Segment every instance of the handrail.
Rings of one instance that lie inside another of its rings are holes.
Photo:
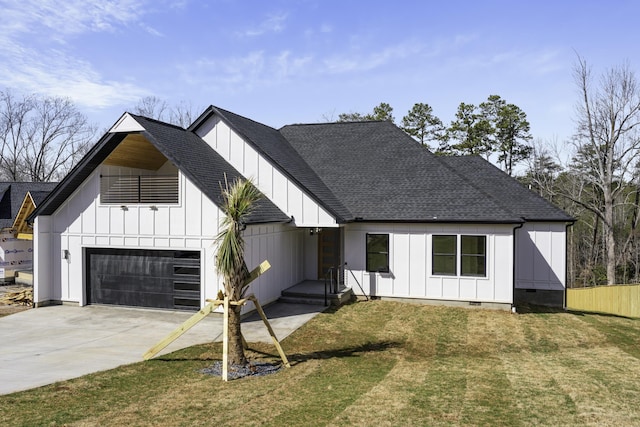
[[[358,285],[358,286],[362,292],[362,293],[365,297],[367,301],[369,301],[369,297],[367,295],[356,277],[352,271],[351,269],[346,268],[344,269],[348,270],[351,274],[351,275],[354,279]],[[346,267],[347,265],[346,261],[344,264],[345,268]]]
[[[342,263],[341,265],[329,267],[326,271],[324,276],[325,292],[325,306],[328,305],[328,291],[327,287],[330,286],[331,293],[338,294],[339,292],[340,269],[343,265]],[[335,279],[334,276],[334,270],[335,272]]]

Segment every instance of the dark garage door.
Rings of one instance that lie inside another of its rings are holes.
[[[200,252],[194,251],[137,250],[99,248],[86,248],[87,304],[107,304],[161,308],[198,310],[200,306]]]

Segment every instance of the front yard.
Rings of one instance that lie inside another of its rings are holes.
[[[546,311],[517,314],[484,310],[424,306],[378,301],[348,305],[333,313],[322,313],[282,343],[293,367],[270,376],[241,379],[227,383],[198,371],[222,357],[220,344],[193,347],[156,359],[0,398],[0,425],[129,425],[265,425],[274,426],[297,425],[435,425],[602,425],[631,426],[640,424],[640,321],[612,316]],[[277,353],[271,345],[251,345],[251,358],[278,361]]]

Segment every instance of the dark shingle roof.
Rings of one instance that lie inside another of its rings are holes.
[[[316,173],[278,130],[236,114],[214,106],[210,107],[189,129],[195,131],[204,120],[213,114],[217,114],[236,132],[240,135],[260,153],[272,162],[272,164],[299,186],[312,198],[335,216],[339,223],[353,219],[351,214]]]
[[[215,204],[221,204],[220,185],[226,175],[229,180],[241,175],[195,133],[200,125],[213,115],[217,115],[250,144],[332,214],[338,222],[363,221],[396,222],[440,222],[519,223],[526,220],[553,221],[572,221],[570,217],[481,158],[471,157],[436,157],[390,122],[361,122],[290,125],[278,130],[211,105],[188,130],[140,116],[130,115],[146,130],[141,133],[184,173]],[[31,216],[53,213],[125,137],[126,133],[105,134],[80,163],[44,201]],[[261,200],[249,221],[253,223],[284,221],[290,219],[267,198]]]
[[[386,122],[359,122],[293,125],[283,127],[280,131],[347,208],[355,218],[360,218],[365,221],[450,222],[498,222],[515,223],[523,220],[498,201],[487,197],[460,175],[455,173],[436,156],[432,154],[393,124]]]
[[[28,191],[32,193],[32,198],[34,194],[42,195],[39,201],[52,191],[58,183],[42,182],[4,182],[0,184],[0,228],[5,228],[12,227],[16,216]],[[39,202],[34,200],[36,204]]]
[[[469,182],[481,192],[492,198],[518,216],[529,221],[571,221],[575,220],[565,212],[552,204],[534,192],[528,189],[489,162],[478,156],[445,156],[440,158],[442,162],[448,165],[454,171],[466,177]]]
[[[139,116],[132,115],[140,125],[147,131],[143,133],[148,140],[179,169],[211,200],[220,207],[222,203],[221,186],[226,178],[230,184],[236,178],[244,177],[198,136],[194,133],[175,126]],[[263,197],[257,202],[254,210],[247,219],[247,223],[282,222],[287,222],[290,218],[281,211],[267,198]]]
[[[136,115],[130,114],[145,130],[141,133],[166,157],[173,163],[211,200],[220,207],[222,201],[221,188],[225,175],[230,182],[241,174],[227,163],[223,158],[194,133],[173,125]],[[29,218],[29,220],[38,215],[51,215],[92,172],[97,168],[125,137],[128,133],[107,133],[91,150]],[[289,221],[288,217],[269,200],[264,198],[258,202],[254,211],[247,219],[247,223],[282,222]]]

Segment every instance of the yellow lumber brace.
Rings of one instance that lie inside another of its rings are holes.
[[[228,381],[228,359],[229,337],[228,333],[229,317],[229,300],[228,296],[224,296],[224,301],[223,327],[223,349],[222,372],[222,377],[223,381]]]
[[[183,334],[213,311],[219,304],[209,303],[186,321],[179,327],[173,331],[149,350],[143,355],[144,360],[147,360],[153,357],[159,352]]]
[[[162,340],[146,352],[143,356],[144,360],[147,360],[153,357],[172,342],[179,337],[196,324],[203,319],[220,305],[224,305],[224,300],[215,300],[207,299],[208,304],[186,321]],[[270,263],[266,260],[251,271],[244,284],[246,285],[252,282],[271,267]],[[246,303],[246,299],[242,299],[242,304]],[[234,302],[237,305],[241,302]]]
[[[256,297],[252,294],[247,297],[247,298],[254,302],[256,308],[266,327],[275,345],[284,364],[288,368],[290,368],[290,364],[270,324],[263,310]]]

